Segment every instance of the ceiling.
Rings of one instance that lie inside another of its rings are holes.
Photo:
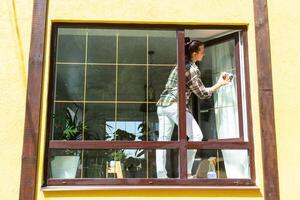
[[[224,29],[205,29],[207,30],[199,29],[186,29],[185,32],[185,36],[192,38],[202,40],[200,41],[205,41],[220,37],[231,33],[239,31],[240,30]]]

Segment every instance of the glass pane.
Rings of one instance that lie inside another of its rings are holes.
[[[177,48],[177,42],[176,35],[175,31],[151,31],[153,32],[149,32],[149,46],[148,53],[149,57],[148,60],[149,64],[176,64],[177,62],[177,54],[176,56]]]
[[[118,41],[119,41],[118,46],[118,61],[119,63],[134,64],[143,64],[147,63],[147,42],[146,31],[141,31],[135,30],[133,31],[126,31],[120,32],[119,38]]]
[[[220,178],[235,179],[233,178],[242,179],[246,179],[250,178],[250,164],[249,159],[248,150],[243,149],[243,150],[230,149],[214,150],[205,150],[190,149],[188,152],[188,162],[187,167],[189,178],[204,178],[213,179]]]
[[[80,104],[80,118],[82,125],[82,138],[90,140],[120,140],[153,141],[159,140],[159,122],[156,103],[165,89],[165,93],[162,95],[160,107],[167,107],[172,105],[175,109],[173,114],[174,118],[168,124],[165,119],[161,124],[162,136],[167,131],[168,137],[161,136],[162,140],[177,140],[178,136],[176,126],[178,118],[177,99],[177,85],[176,52],[176,31],[154,30],[126,30],[91,28],[58,28],[58,38],[54,93],[54,114],[59,112],[60,106],[65,105]],[[53,128],[51,139],[63,139],[62,133],[64,128],[57,129],[57,122],[53,120],[52,124]],[[166,94],[165,86],[170,75],[174,78],[171,86],[170,94]],[[163,102],[166,95],[170,98],[171,102]],[[164,129],[169,125],[169,130]],[[57,102],[61,105],[56,107]]]
[[[89,101],[114,101],[115,99],[115,93],[116,73],[116,69],[115,65],[111,66],[107,66],[103,65],[100,66],[88,65],[87,69],[87,73],[86,100]]]
[[[50,149],[49,154],[49,164],[50,168],[48,176],[50,178],[69,179],[76,178],[80,178],[82,170],[81,171],[82,162],[81,157],[82,151],[80,150],[66,149],[60,150],[62,149]]]
[[[146,121],[146,112],[143,112],[142,108],[146,106],[146,104],[118,104],[117,113],[117,121],[110,123],[115,123],[115,130],[113,130],[113,132],[115,136],[115,140],[130,140],[141,141],[144,137],[145,134],[147,134],[144,125],[145,127]]]
[[[114,160],[115,150],[107,149],[102,149],[100,150],[84,150],[83,161],[83,178],[106,178],[108,174],[108,166],[111,161]]]
[[[109,149],[104,149],[100,150],[84,150],[83,157],[83,178],[157,178],[157,162],[156,157],[157,151],[150,149],[115,149],[117,150]],[[167,174],[168,178],[178,178],[179,168],[179,159],[178,150],[163,150],[166,154],[165,158]]]
[[[85,123],[87,127],[87,129],[85,132],[85,137],[83,137],[87,140],[112,140],[113,138],[113,134],[112,130],[114,130],[114,123],[111,124],[109,123],[115,120],[115,104],[109,103],[87,103],[85,109]]]
[[[118,101],[146,101],[147,76],[146,66],[119,66],[118,69],[118,89],[117,87],[118,95]]]
[[[82,138],[83,131],[83,127],[85,127],[84,130],[86,130],[86,128],[83,124],[83,104],[79,103],[63,103],[59,102],[54,104],[53,123],[51,138],[53,140],[81,140]]]
[[[58,31],[58,35],[57,56],[57,61],[62,62],[77,62],[81,63],[85,62],[85,55],[86,41],[86,37],[85,33],[82,28],[78,30],[70,28],[71,29],[65,28],[60,28]]]
[[[73,100],[83,100],[84,86],[84,65],[77,65],[73,64],[69,65],[57,65],[56,88],[56,100],[68,101]]]
[[[88,63],[115,63],[116,61],[116,35],[115,31],[112,30],[112,34],[115,34],[113,35],[93,35],[93,34],[92,30],[89,31],[88,42],[88,50],[87,57]]]

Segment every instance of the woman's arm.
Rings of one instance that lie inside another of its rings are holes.
[[[220,76],[216,84],[211,87],[207,88],[204,85],[201,79],[200,71],[196,68],[191,67],[186,73],[186,83],[187,85],[195,95],[201,99],[203,99],[211,97],[212,93],[216,91],[221,87],[228,84],[231,80],[228,73],[223,72]]]

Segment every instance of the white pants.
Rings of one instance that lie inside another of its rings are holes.
[[[178,105],[179,104],[175,103],[171,105],[166,107],[158,106],[157,111],[159,122],[159,136],[158,141],[170,141],[175,124],[179,125],[178,124]],[[190,112],[186,112],[186,128],[187,134],[189,138],[189,141],[200,141],[203,139],[203,135],[198,124]],[[156,164],[157,178],[167,178],[166,163],[166,150],[158,149],[156,152]],[[187,164],[188,162],[187,170],[187,174],[191,174],[192,167],[194,160],[195,155],[197,150],[187,150]]]

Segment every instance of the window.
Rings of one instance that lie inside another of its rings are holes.
[[[243,54],[243,44],[242,35],[246,31],[241,29],[191,29],[174,26],[144,28],[137,26],[122,28],[117,27],[56,24],[53,29],[52,42],[51,86],[49,91],[48,144],[45,178],[47,185],[101,185],[105,184],[134,185],[138,184],[147,185],[249,185],[254,184],[253,151],[250,128],[249,129],[245,84],[246,78]],[[203,133],[203,141],[194,141],[186,135],[185,110],[185,100],[183,91],[185,90],[184,75],[179,75],[184,69],[184,37],[205,41],[206,55],[204,60],[197,64],[201,70],[203,83],[208,86],[214,84],[222,71],[227,71],[234,75],[233,81],[227,86],[214,93],[210,99],[200,101],[197,97],[192,97],[192,112]],[[178,71],[178,87],[174,92],[175,99],[179,99],[177,110],[179,123],[172,131],[171,138],[166,141],[159,141],[159,122],[156,105],[170,75],[174,70]],[[158,177],[157,167],[160,162],[165,162],[167,173],[165,178]],[[195,151],[195,160],[188,166],[187,156]],[[162,153],[166,154],[166,160],[162,161],[156,157]],[[191,167],[192,177],[187,172]]]

